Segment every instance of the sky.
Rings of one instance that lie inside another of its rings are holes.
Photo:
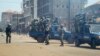
[[[12,11],[10,10],[15,11],[21,11],[22,1],[23,0],[0,0],[0,22],[1,20],[1,13],[5,11]]]
[[[91,5],[99,1],[100,1],[100,0],[88,0],[88,2],[87,6]]]
[[[1,13],[4,11],[10,11],[8,10],[17,11],[21,11],[22,1],[23,0],[0,0],[0,22],[1,20]],[[88,6],[97,2],[98,1],[100,1],[100,0],[88,0],[88,2],[87,6]]]

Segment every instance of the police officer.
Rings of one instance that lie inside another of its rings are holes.
[[[49,45],[49,39],[50,27],[50,22],[48,21],[47,25],[46,23],[45,35],[46,36],[45,40],[45,44],[48,45]]]
[[[59,46],[64,46],[63,38],[64,36],[64,32],[63,25],[60,25],[60,31],[59,29],[60,33],[60,39],[61,45]]]
[[[9,25],[6,27],[6,43],[11,43],[11,24],[7,24]]]

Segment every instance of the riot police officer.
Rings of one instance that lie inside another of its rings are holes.
[[[49,45],[49,39],[50,35],[49,37],[50,29],[50,24],[49,19],[46,24],[45,33],[45,44],[48,45]]]
[[[9,25],[6,27],[6,43],[11,43],[11,24],[7,24]]]
[[[59,29],[60,33],[60,39],[61,45],[59,46],[64,46],[63,38],[64,36],[64,32],[63,25],[60,25],[60,31]]]

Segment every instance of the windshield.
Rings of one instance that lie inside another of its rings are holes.
[[[100,33],[100,24],[91,24],[90,27],[90,32],[95,33]]]

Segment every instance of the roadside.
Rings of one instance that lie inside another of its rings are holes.
[[[88,45],[84,46],[80,48],[74,47],[73,43],[72,45],[68,44],[67,45],[66,43],[64,47],[60,47],[59,44],[60,46],[60,42],[55,40],[50,40],[50,42],[51,44],[46,46],[44,43],[38,43],[33,39],[26,35],[18,35],[14,33],[12,35],[12,43],[10,44],[5,44],[5,37],[3,37],[0,35],[1,36],[0,39],[0,56],[99,56],[100,54],[100,47],[97,48],[99,49],[90,49]]]

